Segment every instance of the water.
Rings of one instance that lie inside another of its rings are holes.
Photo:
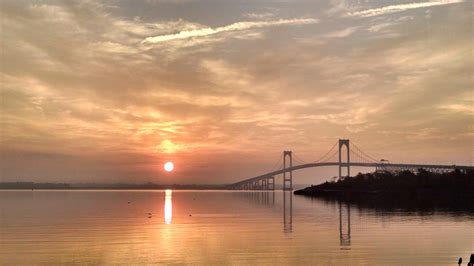
[[[371,265],[456,265],[460,256],[467,263],[469,254],[474,252],[474,214],[470,212],[448,211],[436,211],[418,212],[395,210],[377,210],[344,203],[326,201],[282,193],[207,191],[156,191],[0,191],[0,265],[35,264],[154,264],[158,263],[177,264],[251,264],[266,265],[270,264]]]

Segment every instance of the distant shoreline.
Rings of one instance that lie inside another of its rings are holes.
[[[161,190],[165,189],[184,190],[221,190],[244,191],[246,190],[234,190],[230,189],[230,184],[161,184],[149,183],[137,184],[119,183],[107,184],[85,183],[52,183],[46,182],[42,183],[30,182],[0,182],[0,190],[73,190]],[[282,185],[275,185],[275,191],[278,191],[282,189]],[[308,185],[301,184],[296,186],[300,188]],[[255,192],[258,190],[251,190]]]
[[[94,184],[86,183],[84,184],[52,183],[18,182],[0,182],[0,190],[159,190],[164,189],[187,190],[222,190],[227,189],[227,185],[212,185],[208,184],[196,185],[191,185],[187,184],[183,185],[174,184],[170,185],[166,185],[150,183],[144,184]]]
[[[123,191],[127,190],[134,191],[143,191],[150,190],[148,191],[159,190],[169,190],[167,189],[174,190],[210,190],[233,191],[237,191],[235,190],[231,190],[223,188],[177,188],[167,187],[165,188],[33,188],[29,189],[23,188],[0,188],[0,191],[55,191],[53,190],[62,191],[82,191],[86,190],[95,191],[119,191],[123,190]]]

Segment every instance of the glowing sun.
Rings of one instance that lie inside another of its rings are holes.
[[[174,168],[174,166],[173,162],[168,161],[168,163],[167,161],[164,165],[164,170],[167,172],[172,172]]]

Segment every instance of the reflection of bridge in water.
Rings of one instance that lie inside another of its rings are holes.
[[[351,245],[351,220],[350,205],[347,203],[345,204],[338,201],[339,225],[339,231],[340,247],[347,247]],[[293,221],[293,195],[291,191],[283,191],[283,225],[283,229],[285,233],[291,233],[293,228],[292,229]]]
[[[283,191],[283,222],[284,232],[287,233],[291,233],[292,231],[293,211],[293,195],[291,191]]]
[[[350,205],[348,204],[342,205],[344,204],[339,201],[338,200],[339,214],[339,231],[340,245],[343,246],[350,246],[351,244],[351,222]]]
[[[339,234],[340,246],[343,248],[348,248],[351,244],[351,212],[349,203],[345,203],[338,201],[338,208],[339,224],[338,222],[339,230]],[[283,219],[282,218],[283,232],[286,233],[293,233],[293,193],[290,191],[282,191]],[[259,204],[267,206],[275,206],[275,191],[250,191],[246,193],[246,195],[250,202]]]
[[[336,142],[328,152],[317,160],[309,163],[299,158],[296,154],[291,151],[284,151],[276,164],[277,167],[282,161],[282,168],[278,170],[272,170],[265,174],[246,179],[242,181],[229,185],[229,189],[244,190],[275,190],[275,176],[281,174],[283,178],[283,190],[293,190],[293,171],[309,168],[332,166],[337,166],[339,170],[339,179],[350,176],[351,167],[362,167],[375,168],[376,171],[382,171],[397,172],[406,170],[415,172],[421,169],[433,172],[443,173],[456,170],[463,171],[474,170],[473,166],[446,165],[428,164],[412,164],[392,163],[384,159],[379,160],[375,159],[363,151],[356,145],[347,139],[341,139]],[[299,165],[293,165],[294,158]],[[333,159],[337,156],[337,161]]]

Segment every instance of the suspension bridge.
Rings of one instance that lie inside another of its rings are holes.
[[[282,163],[282,168],[260,175],[243,180],[229,185],[229,189],[240,190],[275,190],[275,176],[283,174],[283,190],[293,190],[293,171],[309,168],[323,167],[328,166],[337,166],[339,171],[338,175],[339,179],[350,176],[351,167],[362,167],[375,168],[376,171],[387,171],[394,172],[407,170],[415,172],[421,169],[433,172],[442,173],[456,170],[463,171],[474,170],[473,166],[448,165],[426,164],[415,164],[393,163],[384,159],[378,160],[364,152],[354,143],[347,139],[339,139],[331,148],[328,152],[315,161],[307,163],[291,151],[283,151],[274,168]],[[299,164],[293,166],[293,159]],[[334,160],[335,156],[338,159]]]

